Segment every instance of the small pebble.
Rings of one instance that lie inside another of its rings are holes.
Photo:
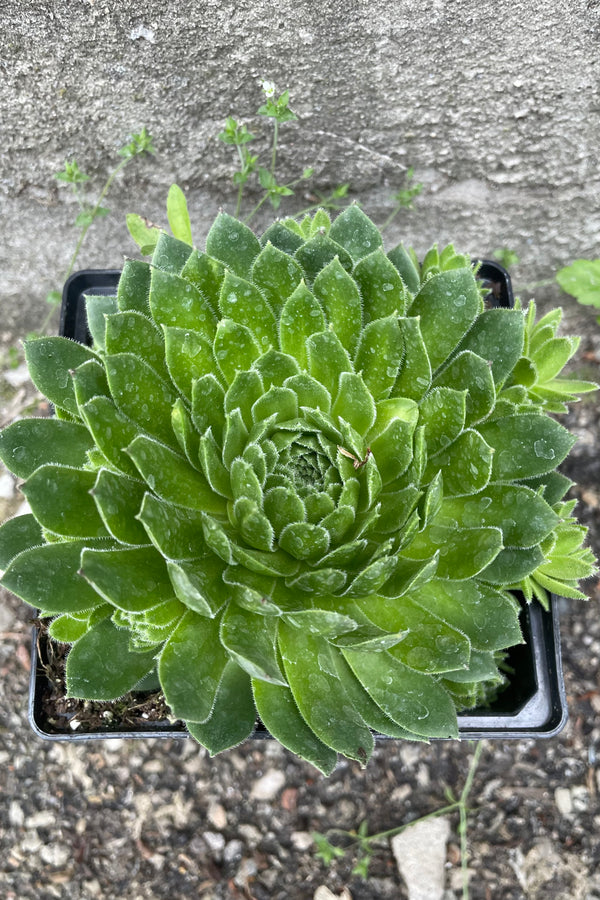
[[[269,769],[263,776],[254,783],[251,792],[251,798],[259,800],[270,801],[274,799],[282,788],[285,782],[285,776],[281,771],[274,769]]]

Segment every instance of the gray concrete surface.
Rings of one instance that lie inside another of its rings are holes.
[[[238,4],[228,0],[181,0],[176,4],[132,0],[118,5],[101,0],[0,0],[0,253],[2,328],[16,335],[36,325],[45,311],[44,296],[61,278],[74,244],[74,203],[51,175],[72,157],[101,184],[127,134],[145,125],[155,138],[157,158],[134,162],[110,197],[111,216],[96,224],[80,258],[81,266],[117,266],[131,249],[123,218],[132,209],[164,222],[164,196],[173,179],[188,190],[199,244],[219,205],[232,210],[234,195],[229,183],[232,153],[215,138],[227,113],[249,120],[259,104],[261,75],[290,90],[300,122],[281,129],[281,175],[292,178],[306,165],[315,165],[313,185],[322,190],[345,180],[376,221],[384,220],[407,165],[426,186],[414,212],[403,214],[389,231],[390,243],[404,236],[421,252],[435,240],[451,240],[468,252],[485,254],[504,244],[516,249],[523,261],[517,273],[525,281],[547,277],[574,257],[600,254],[599,89],[600,6],[596,0],[481,0],[275,0]],[[268,123],[253,120],[266,147]]]

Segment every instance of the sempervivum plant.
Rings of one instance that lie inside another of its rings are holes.
[[[212,754],[235,745],[252,733],[257,716],[282,744],[329,773],[338,752],[365,763],[373,747],[372,730],[403,738],[457,737],[457,710],[488,702],[502,686],[503,650],[522,641],[515,588],[544,603],[548,591],[579,598],[578,580],[592,573],[595,564],[564,495],[570,482],[555,470],[575,440],[549,413],[593,385],[558,377],[577,341],[555,335],[560,315],[554,312],[535,324],[535,310],[486,308],[468,257],[433,248],[421,267],[402,245],[385,254],[379,229],[354,205],[331,223],[326,214],[274,223],[260,239],[238,220],[221,213],[208,234],[204,253],[163,233],[149,262],[126,261],[116,297],[91,297],[87,307],[92,348],[56,336],[27,342],[26,354],[33,381],[55,406],[54,418],[17,421],[0,436],[0,455],[23,484],[32,512],[5,523],[0,534],[2,584],[52,619],[50,636],[72,645],[66,664],[69,696],[108,700],[157,677],[172,712]]]

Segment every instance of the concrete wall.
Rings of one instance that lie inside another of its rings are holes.
[[[432,242],[453,240],[462,250],[483,255],[506,244],[522,256],[516,282],[552,276],[557,267],[577,256],[600,255],[600,95],[600,2],[591,0],[403,0],[248,0],[179,0],[174,4],[153,0],[0,0],[0,259],[3,329],[18,333],[35,326],[45,312],[44,294],[61,280],[77,235],[71,225],[76,211],[68,191],[51,177],[72,156],[101,185],[127,135],[145,125],[155,138],[157,157],[133,162],[108,198],[112,214],[93,227],[78,266],[119,266],[124,253],[133,252],[123,221],[126,211],[137,211],[163,222],[166,190],[174,179],[188,191],[199,244],[219,206],[233,210],[234,193],[229,183],[232,154],[216,137],[227,113],[249,121],[261,100],[258,78],[266,77],[291,90],[293,106],[302,121],[281,129],[281,173],[292,178],[307,164],[316,167],[312,184],[321,191],[347,180],[368,213],[381,223],[391,207],[389,199],[410,164],[426,187],[413,212],[402,214],[389,232],[390,243],[405,237],[421,252]],[[268,124],[252,120],[266,148]]]

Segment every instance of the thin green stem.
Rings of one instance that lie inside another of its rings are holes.
[[[269,191],[266,191],[261,199],[251,211],[248,215],[243,221],[247,224],[253,218],[269,197]]]
[[[63,284],[67,280],[73,271],[82,246],[88,231],[97,216],[102,202],[106,196],[115,178],[133,157],[125,157],[114,169],[110,174],[107,179],[94,206],[91,211],[89,221],[81,229],[80,234],[72,255],[67,269],[62,278]],[[37,333],[44,334],[54,313],[54,307],[52,307],[48,313]],[[83,204],[74,184],[75,192],[80,206],[83,210]]]
[[[398,215],[402,207],[400,204],[397,204],[390,214],[385,220],[383,224],[380,227],[380,231],[384,231]]]
[[[238,187],[237,200],[236,205],[235,216],[239,217],[242,202],[243,190],[243,183],[240,183]],[[240,173],[244,174],[245,162],[241,147],[238,143],[236,146],[239,158],[240,158]]]
[[[271,173],[274,177],[276,163],[276,159],[278,139],[278,123],[277,119],[274,119],[274,123],[273,144],[272,148],[271,169]]]

